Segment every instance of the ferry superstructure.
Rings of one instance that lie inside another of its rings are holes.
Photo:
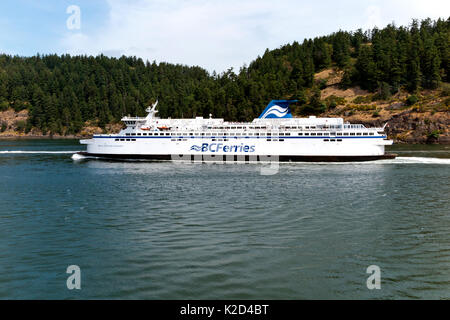
[[[306,118],[293,118],[289,105],[296,100],[272,100],[258,118],[246,123],[228,122],[223,119],[197,117],[193,119],[161,119],[157,117],[156,103],[146,109],[149,114],[145,117],[123,117],[122,122],[127,126],[117,134],[103,134],[95,135],[90,139],[79,141],[87,146],[86,152],[80,152],[80,155],[111,159],[189,160],[214,161],[222,160],[229,161],[365,161],[396,158],[394,154],[385,154],[385,146],[393,144],[393,140],[388,140],[383,128],[368,128],[361,124],[344,123],[343,118],[317,118],[313,116]]]

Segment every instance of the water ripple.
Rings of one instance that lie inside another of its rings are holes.
[[[392,160],[365,163],[305,164],[281,164],[279,174],[272,176],[260,176],[258,165],[214,165],[140,162],[74,161],[60,151],[77,149],[73,142],[45,142],[38,145],[8,142],[7,150],[34,151],[29,153],[2,153],[0,159],[0,298],[47,298],[196,299],[245,299],[364,298],[385,299],[450,298],[450,243],[448,235],[450,224],[450,174],[449,159],[434,157],[438,150],[433,149],[433,157],[425,157],[423,152]],[[82,290],[77,293],[65,289],[67,265],[78,264],[82,270]],[[377,264],[382,269],[382,290],[368,290],[365,285],[367,266]]]

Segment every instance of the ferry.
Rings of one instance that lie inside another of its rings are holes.
[[[351,124],[340,118],[318,118],[314,116],[299,118],[292,116],[290,105],[297,100],[272,100],[258,118],[250,122],[229,122],[219,118],[196,117],[192,119],[162,119],[156,116],[158,101],[146,109],[147,117],[125,117],[121,119],[125,126],[118,134],[103,134],[95,135],[90,139],[80,140],[81,144],[87,145],[86,151],[78,153],[83,156],[108,159],[143,160],[167,160],[174,161],[181,160],[209,162],[225,161],[240,162],[262,161],[295,162],[299,161],[318,162],[367,161],[396,158],[395,154],[385,154],[385,145],[392,145],[393,141],[388,139],[384,131],[386,126],[377,128],[368,128],[361,124]]]

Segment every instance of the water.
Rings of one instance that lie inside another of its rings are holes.
[[[0,298],[7,299],[98,299],[109,298],[132,299],[348,299],[450,298],[450,178],[450,146],[394,146],[395,151],[401,155],[399,159],[366,163],[320,164],[281,164],[278,175],[260,176],[260,165],[229,164],[223,165],[155,162],[111,162],[91,160],[73,161],[70,152],[83,149],[75,140],[12,140],[0,142]],[[66,269],[70,264],[81,267],[81,290],[68,290]],[[381,290],[368,290],[366,268],[377,264],[381,270]]]

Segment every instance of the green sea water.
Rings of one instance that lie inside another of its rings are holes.
[[[280,164],[277,174],[262,176],[260,164],[211,164],[156,162],[116,162],[93,160],[72,160],[72,153],[83,149],[76,140],[0,140],[0,299],[343,299],[450,299],[450,147],[401,145],[390,148],[400,156],[396,159],[362,163],[306,163]],[[81,269],[81,289],[68,290],[66,268],[75,264]],[[366,269],[372,265],[379,266],[381,289],[368,290]]]

